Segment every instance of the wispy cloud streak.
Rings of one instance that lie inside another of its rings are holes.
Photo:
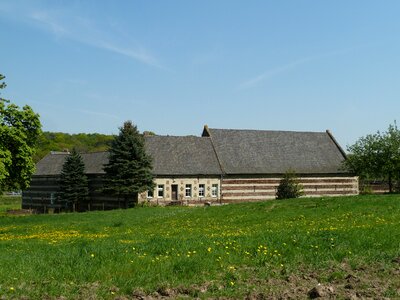
[[[86,18],[78,15],[76,11],[66,9],[60,10],[43,9],[32,6],[30,2],[24,3],[25,5],[20,4],[8,5],[0,5],[0,13],[9,18],[11,18],[15,21],[28,23],[52,34],[58,39],[68,39],[76,42],[124,56],[144,64],[161,69],[165,69],[154,56],[144,47],[139,43],[131,38],[129,34],[123,33],[113,27],[106,24],[95,24],[90,18]]]
[[[246,80],[239,84],[237,88],[239,90],[244,90],[256,87],[261,83],[270,79],[282,73],[292,70],[301,65],[303,65],[313,61],[321,59],[335,56],[347,53],[355,49],[350,47],[349,49],[345,49],[341,50],[328,52],[326,53],[314,55],[296,60],[288,63],[268,70],[264,72],[259,75]]]

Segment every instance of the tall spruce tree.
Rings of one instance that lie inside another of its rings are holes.
[[[73,211],[86,209],[89,197],[88,194],[88,182],[87,178],[85,174],[85,166],[82,158],[80,154],[74,148],[71,153],[67,156],[65,161],[63,165],[60,177],[60,200],[66,204],[67,208]]]
[[[136,126],[130,121],[126,121],[120,129],[119,135],[112,141],[109,151],[109,162],[104,166],[105,176],[105,182],[103,191],[115,195],[124,200],[125,207],[131,207],[136,203],[138,194],[154,187],[152,172],[152,164],[151,157],[145,151],[144,137],[139,132]]]

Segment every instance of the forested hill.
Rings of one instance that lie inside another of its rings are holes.
[[[71,134],[56,132],[43,132],[43,133],[39,140],[36,154],[34,158],[35,162],[37,162],[51,151],[58,151],[71,150],[74,146],[80,152],[88,152],[103,151],[107,150],[113,138],[113,135],[97,134],[99,133],[89,134],[82,133],[78,134]]]

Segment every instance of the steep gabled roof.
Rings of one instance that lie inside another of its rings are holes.
[[[210,138],[187,136],[176,137],[174,136],[145,136],[145,142],[146,152],[152,157],[153,163],[153,175],[220,175],[221,172]],[[66,157],[69,153],[61,152],[52,152],[37,163],[35,175],[56,175],[60,174]],[[103,165],[108,163],[108,152],[96,152],[94,153],[87,153],[81,154],[83,160],[85,164],[85,172],[88,174],[104,174]]]
[[[219,175],[221,172],[216,155],[212,146],[210,138],[205,137],[185,136],[146,136],[145,139],[146,151],[153,159],[153,174],[158,175]]]
[[[153,175],[168,176],[238,174],[281,174],[291,169],[300,174],[317,174],[346,173],[341,168],[341,163],[345,158],[345,154],[328,130],[324,132],[302,132],[280,131],[246,130],[218,129],[210,129],[205,125],[202,137],[188,136],[145,136],[145,142],[146,152],[153,158]],[[55,152],[46,156],[38,163],[35,175],[59,175],[63,164],[68,153]],[[108,162],[108,152],[81,154],[85,165],[87,174],[104,174],[103,165]]]
[[[345,173],[341,168],[341,162],[345,159],[345,155],[343,151],[333,138],[329,132],[302,132],[280,131],[213,129],[205,127],[203,132],[203,136],[210,137],[223,170],[227,174],[280,174],[290,170],[294,171],[301,174],[336,173]]]
[[[36,170],[35,175],[43,176],[50,175],[58,175],[61,173],[62,167],[68,154],[64,152],[51,152],[36,164]],[[108,152],[96,152],[92,153],[86,153],[80,154],[85,164],[85,174],[100,174],[104,173],[103,169],[103,164],[108,162]]]

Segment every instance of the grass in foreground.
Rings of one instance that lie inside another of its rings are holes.
[[[356,292],[363,297],[375,296],[400,297],[400,197],[395,195],[330,198],[299,199],[203,208],[175,207],[140,208],[103,212],[51,215],[37,215],[18,217],[0,216],[0,294],[8,297],[55,298],[60,296],[83,299],[91,297],[112,298],[119,296],[133,297],[135,293],[148,295],[156,292],[173,297],[229,297],[238,298],[261,295],[269,297],[283,295],[303,298],[307,296],[308,289],[319,282],[336,287],[334,293],[340,298]]]

